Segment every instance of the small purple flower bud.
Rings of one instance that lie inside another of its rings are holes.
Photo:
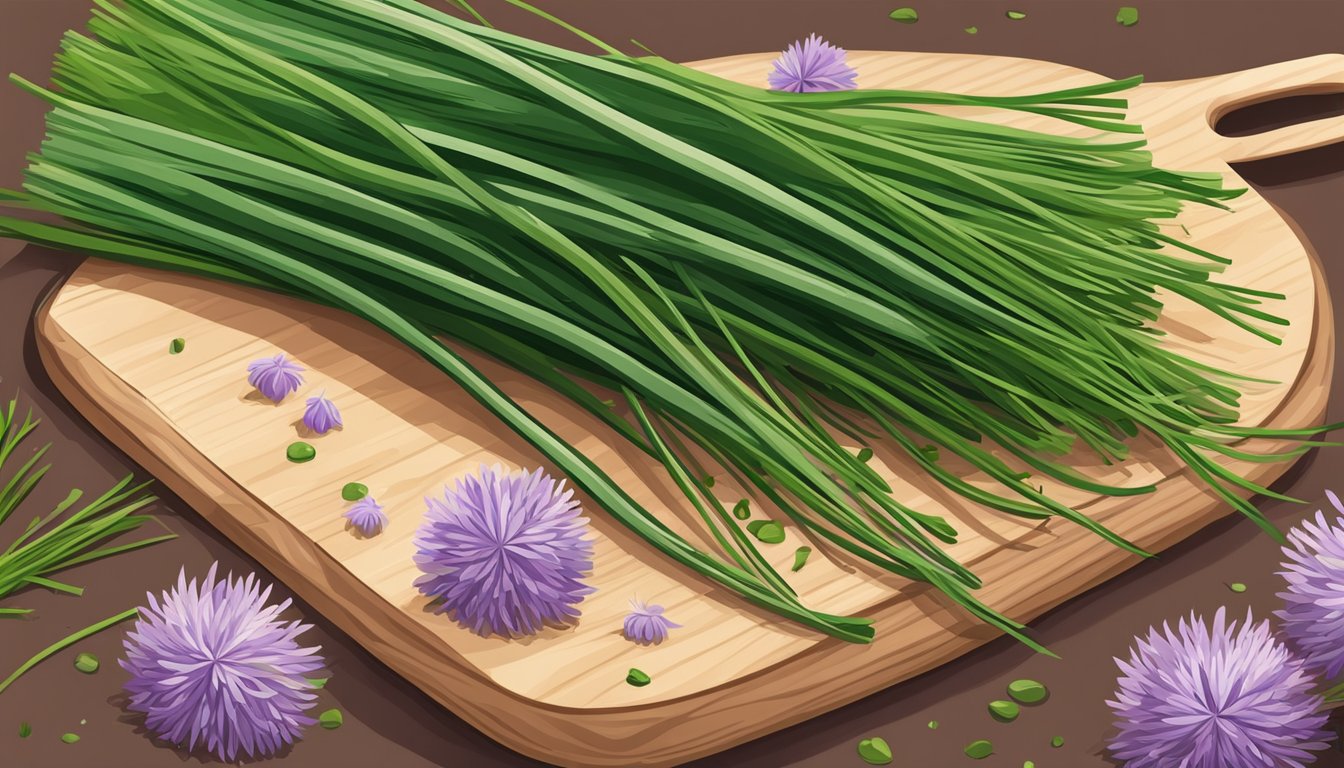
[[[805,40],[798,41],[787,48],[773,64],[774,68],[767,76],[771,89],[797,93],[847,90],[856,88],[857,72],[845,62],[846,51],[828,43],[814,33]]]
[[[283,352],[273,357],[263,358],[250,363],[248,367],[248,382],[267,398],[277,403],[284,399],[287,395],[297,390],[304,380],[300,374],[305,369],[287,359]]]
[[[671,621],[663,615],[664,606],[646,604],[637,600],[631,600],[631,612],[624,618],[623,633],[626,638],[640,645],[658,644],[667,638],[670,630],[682,626]]]
[[[371,496],[366,496],[353,504],[354,505],[343,515],[360,534],[366,537],[378,535],[388,523],[388,517],[383,511],[383,507],[377,503]]]
[[[317,434],[324,434],[334,428],[342,427],[343,423],[339,411],[333,402],[325,397],[323,393],[307,399],[305,411],[303,417],[303,423],[306,428]]]

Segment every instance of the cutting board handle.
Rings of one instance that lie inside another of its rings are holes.
[[[1221,117],[1236,109],[1288,95],[1324,94],[1344,92],[1344,54],[1332,53],[1268,65],[1233,73],[1189,81],[1190,96],[1205,103],[1205,118],[1211,131]],[[1246,136],[1228,137],[1219,135],[1215,141],[1219,156],[1228,163],[1243,162],[1288,154],[1344,141],[1344,116],[1335,116],[1278,128]]]

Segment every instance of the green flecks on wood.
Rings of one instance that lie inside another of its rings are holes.
[[[314,447],[308,443],[300,441],[289,444],[286,450],[286,456],[289,461],[295,463],[304,463],[310,461],[315,458],[316,452]]]
[[[879,737],[873,737],[861,740],[857,747],[858,754],[863,761],[871,765],[886,765],[892,762],[893,758],[891,748],[885,740]]]

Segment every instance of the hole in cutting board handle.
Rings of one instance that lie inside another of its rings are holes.
[[[1319,87],[1285,92],[1265,101],[1258,101],[1234,108],[1226,112],[1215,121],[1214,130],[1224,137],[1237,137],[1254,135],[1278,128],[1336,116],[1344,115],[1344,91],[1322,93]]]

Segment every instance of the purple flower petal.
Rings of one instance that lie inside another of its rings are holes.
[[[636,600],[631,600],[631,611],[625,618],[623,624],[623,633],[626,638],[640,645],[658,644],[667,638],[670,629],[682,627],[663,616],[664,607],[660,605],[648,605]]]
[[[341,415],[333,402],[321,394],[307,399],[303,420],[304,427],[317,434],[324,434],[332,429],[343,426]]]
[[[1225,609],[1219,608],[1211,628],[1193,614],[1173,631],[1169,625],[1150,629],[1146,638],[1136,638],[1129,660],[1116,660],[1122,673],[1113,700],[1106,703],[1116,713],[1118,732],[1109,742],[1111,753],[1128,768],[1300,768],[1316,760],[1311,752],[1323,749],[1334,736],[1323,728],[1328,717],[1320,711],[1323,699],[1314,692],[1315,682],[1300,662],[1271,633],[1268,621],[1255,624],[1249,611],[1242,627],[1226,622]]]
[[[1307,667],[1334,681],[1344,669],[1344,518],[1327,519],[1323,509],[1312,519],[1307,519],[1288,533],[1288,545],[1281,549],[1288,560],[1280,564],[1285,570],[1280,572],[1287,582],[1287,591],[1278,594],[1285,604],[1284,610],[1277,612],[1289,644],[1303,659]],[[1340,500],[1333,492],[1327,490],[1327,496],[1337,512],[1344,513]]]
[[[256,360],[248,365],[248,382],[266,397],[274,402],[280,402],[289,394],[297,390],[303,381],[301,373],[304,369],[288,359],[282,352],[273,357]]]
[[[427,498],[428,513],[414,540],[418,550],[414,559],[424,574],[415,581],[421,592],[435,600],[435,611],[452,614],[459,623],[480,635],[522,636],[538,633],[547,623],[568,623],[580,615],[576,605],[592,590],[581,580],[592,568],[593,544],[586,536],[588,518],[582,517],[572,491],[542,471],[505,473],[501,467],[481,467],[479,475],[463,478],[441,499]]]
[[[388,518],[383,509],[371,496],[366,496],[354,504],[343,516],[364,536],[372,536],[381,532],[388,522]]]
[[[324,665],[318,647],[300,647],[295,638],[311,627],[297,621],[285,622],[278,616],[290,606],[289,600],[267,606],[271,587],[263,589],[253,573],[238,579],[216,580],[217,562],[199,584],[181,572],[175,588],[163,592],[160,598],[147,594],[148,604],[124,640],[126,658],[118,662],[131,676],[125,687],[130,696],[129,709],[145,714],[145,725],[155,736],[190,750],[202,744],[221,761],[233,763],[240,754],[246,758],[270,756],[299,738],[304,728],[316,722],[303,713],[314,706],[317,698],[308,679]]]
[[[846,51],[828,43],[813,33],[805,40],[798,41],[787,48],[773,64],[773,70],[767,75],[771,89],[798,93],[847,90],[856,88],[857,72],[845,62]]]

